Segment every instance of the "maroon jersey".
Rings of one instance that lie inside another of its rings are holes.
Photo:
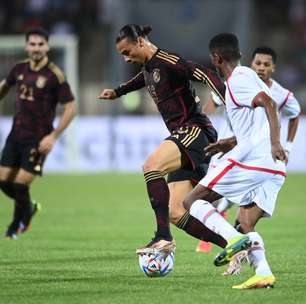
[[[118,97],[122,95],[146,86],[164,120],[167,128],[171,131],[183,125],[195,125],[203,127],[211,125],[210,121],[206,115],[201,112],[201,108],[195,97],[190,81],[194,81],[203,82],[224,101],[225,86],[216,73],[193,62],[184,60],[177,55],[172,53],[168,53],[159,49],[147,63],[142,68],[141,72],[127,82],[119,86],[115,91]]]
[[[62,71],[54,64],[46,59],[36,71],[31,68],[29,60],[16,64],[10,72],[5,82],[10,86],[16,85],[17,90],[16,105],[16,110],[13,121],[13,125],[9,136],[14,139],[18,140],[35,141],[39,141],[53,130],[53,121],[55,117],[56,107],[57,103],[65,104],[74,100],[70,87],[66,80]]]

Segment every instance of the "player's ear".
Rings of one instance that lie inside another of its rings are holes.
[[[137,40],[138,45],[141,47],[143,47],[144,43],[144,38],[142,37],[138,37]]]
[[[273,64],[272,67],[272,73],[276,72],[275,71],[275,64]]]
[[[223,59],[220,55],[216,53],[216,55],[215,53],[216,59],[218,64],[222,64],[223,63]]]

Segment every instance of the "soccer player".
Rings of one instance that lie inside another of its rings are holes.
[[[146,87],[154,101],[171,135],[163,141],[159,147],[146,160],[143,166],[143,170],[149,198],[156,217],[157,231],[151,242],[135,251],[139,254],[156,250],[165,251],[171,251],[175,249],[175,243],[171,234],[169,224],[169,199],[171,208],[177,212],[173,216],[173,222],[176,222],[178,227],[199,238],[202,234],[212,233],[197,220],[192,217],[182,206],[183,197],[192,189],[191,179],[198,179],[203,176],[201,165],[208,164],[209,159],[205,159],[203,148],[209,144],[216,141],[216,132],[207,116],[201,113],[200,105],[197,103],[189,80],[205,82],[222,100],[225,88],[223,83],[214,72],[195,63],[183,59],[179,55],[162,50],[149,41],[147,35],[151,31],[151,27],[142,27],[130,23],[121,29],[116,40],[117,49],[127,63],[136,63],[141,65],[142,69],[134,78],[114,89],[104,89],[98,98],[112,100],[130,92]],[[224,247],[226,243],[225,239],[219,238],[219,246]],[[164,177],[168,173],[169,188]]]
[[[299,103],[292,92],[282,86],[271,77],[275,71],[276,67],[277,54],[272,48],[265,46],[256,48],[253,52],[252,57],[251,67],[266,84],[269,88],[273,99],[277,105],[279,113],[284,115],[289,119],[287,131],[287,139],[284,147],[288,157],[291,150],[298,126],[299,122],[300,107]],[[212,113],[218,106],[222,106],[223,104],[217,97],[211,98],[204,108],[204,112],[208,114]],[[221,131],[218,132],[218,137],[219,139],[231,137],[232,129],[228,122],[224,121]],[[230,208],[233,203],[223,198],[217,207],[218,211],[222,212]],[[238,226],[240,222],[236,221],[236,226]],[[216,161],[216,157],[212,158]]]
[[[289,120],[288,124],[287,139],[285,146],[286,153],[287,153],[289,157],[298,126],[299,122],[299,115],[301,111],[299,103],[292,92],[285,88],[281,86],[278,82],[271,78],[276,68],[276,63],[277,57],[276,53],[272,48],[268,47],[257,47],[253,53],[251,67],[258,75],[267,85],[270,89],[273,99],[277,103],[278,109],[280,113],[285,115]]]
[[[0,84],[0,99],[2,99],[12,87],[16,86],[17,95],[16,100],[16,112],[13,119],[13,124],[2,152],[0,171],[0,187],[4,193],[15,201],[13,219],[4,235],[10,239],[16,239],[18,232],[25,232],[29,227],[32,218],[40,206],[31,200],[30,193],[30,187],[36,176],[41,175],[45,158],[52,149],[57,139],[70,123],[75,115],[75,101],[62,70],[49,60],[47,54],[49,50],[48,34],[43,28],[34,28],[27,31],[25,36],[26,42],[25,50],[30,58],[17,64],[11,69],[8,75]],[[55,117],[56,108],[58,103],[62,104],[64,109],[57,127],[54,129],[52,124]]]
[[[239,205],[238,217],[240,224],[241,231],[247,234],[251,242],[251,246],[249,250],[249,260],[257,273],[244,283],[232,287],[236,289],[260,288],[273,286],[275,279],[265,256],[263,238],[254,230],[257,222],[261,217],[272,215],[279,190],[284,182],[286,174],[286,164],[287,158],[286,153],[280,143],[280,130],[276,103],[271,98],[269,89],[252,69],[239,65],[240,56],[239,43],[237,37],[229,33],[222,33],[212,38],[209,44],[210,57],[213,64],[226,81],[226,109],[235,137],[211,145],[206,151],[216,150],[222,152],[227,152],[222,161],[217,164],[215,168],[210,169],[207,174],[185,199],[184,203],[185,209],[190,209],[190,213],[201,221],[209,228],[215,231],[228,240],[233,237],[232,227],[224,220],[211,203],[219,199],[223,196]],[[229,262],[236,250],[230,242],[216,258],[214,263],[219,266]]]

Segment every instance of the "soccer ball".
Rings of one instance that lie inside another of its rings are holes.
[[[139,255],[139,261],[140,269],[149,277],[161,277],[165,276],[171,272],[173,270],[174,266],[174,254],[172,253],[167,253],[167,254],[159,252],[154,253],[144,254]]]

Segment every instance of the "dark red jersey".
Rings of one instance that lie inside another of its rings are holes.
[[[167,127],[170,131],[184,125],[211,126],[210,121],[206,115],[201,112],[201,108],[195,97],[190,80],[204,83],[224,101],[225,87],[222,81],[215,72],[198,64],[183,59],[176,54],[170,53],[159,49],[150,60],[142,68],[141,72],[127,82],[121,85],[115,90],[118,97],[129,92],[140,89],[146,86],[164,120]]]
[[[54,63],[50,62],[46,59],[35,71],[31,68],[29,60],[16,64],[10,72],[6,79],[6,83],[10,86],[16,85],[17,91],[14,120],[10,135],[13,139],[20,140],[30,140],[39,141],[53,130],[53,121],[55,117],[57,103],[64,104],[73,101],[74,97],[62,71]]]

